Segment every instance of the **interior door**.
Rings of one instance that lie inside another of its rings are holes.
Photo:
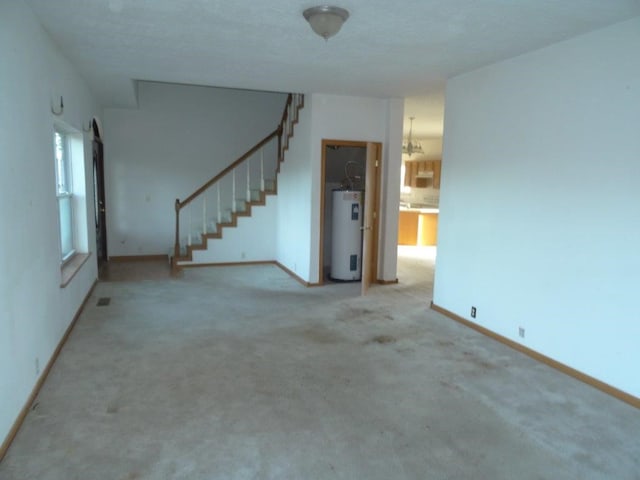
[[[375,237],[377,220],[377,204],[378,194],[377,190],[378,184],[378,168],[380,160],[379,157],[379,144],[367,143],[366,156],[365,193],[363,228],[362,271],[361,290],[362,295],[366,294],[376,274],[376,267],[372,261],[378,257],[374,253],[376,246]]]
[[[104,166],[103,145],[100,139],[97,129],[94,124],[93,157],[94,192],[95,210],[96,238],[96,248],[98,263],[98,267],[108,260],[107,250],[106,214],[105,201]]]

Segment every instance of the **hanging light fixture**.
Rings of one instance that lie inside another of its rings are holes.
[[[418,154],[424,153],[420,143],[416,141],[417,142],[412,142],[412,124],[415,117],[410,117],[410,129],[407,141],[403,141],[402,152],[410,156],[414,153],[420,153]]]
[[[315,33],[327,40],[338,32],[341,28],[343,24],[349,17],[349,12],[343,8],[332,6],[323,5],[309,8],[303,11],[303,16],[308,22]]]

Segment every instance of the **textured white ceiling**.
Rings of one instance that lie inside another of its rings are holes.
[[[339,0],[338,5],[349,10],[351,15],[341,31],[327,42],[314,34],[302,16],[302,11],[314,2],[289,0],[60,0],[26,0],[54,40],[77,67],[105,106],[135,105],[134,79],[285,92],[314,92],[383,97],[421,97],[430,93],[434,96],[421,108],[432,109],[448,77],[614,23],[640,15],[640,0]],[[416,111],[418,135],[433,136],[435,125],[422,125],[424,116]],[[407,117],[413,107],[407,102]]]

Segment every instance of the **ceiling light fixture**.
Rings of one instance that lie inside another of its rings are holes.
[[[412,141],[412,124],[415,117],[410,117],[410,128],[408,138],[406,141],[403,141],[402,152],[410,156],[414,153],[424,153],[420,143],[416,141],[414,144]]]
[[[303,16],[308,22],[315,33],[327,40],[338,32],[341,28],[343,24],[349,17],[349,12],[343,8],[332,6],[323,5],[309,8],[303,11]]]

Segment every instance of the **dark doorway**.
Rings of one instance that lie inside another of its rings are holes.
[[[97,123],[94,118],[92,122],[93,134],[92,151],[93,149],[93,170],[94,190],[95,212],[96,238],[96,251],[99,270],[108,259],[107,248],[106,213],[104,173],[104,164],[103,145]]]

